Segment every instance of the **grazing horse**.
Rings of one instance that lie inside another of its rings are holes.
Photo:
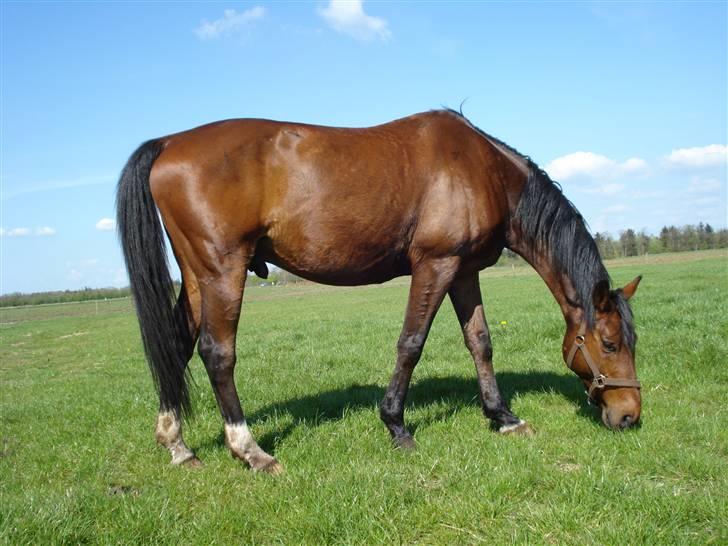
[[[636,337],[628,299],[636,292],[640,276],[621,289],[611,290],[608,275],[582,217],[553,181],[527,157],[477,128],[458,112],[446,110],[422,113],[370,128],[335,128],[257,119],[226,120],[143,143],[131,156],[120,176],[117,199],[118,227],[146,354],[160,399],[155,438],[172,453],[172,464],[200,464],[182,438],[181,418],[191,408],[185,374],[196,343],[224,420],[226,442],[233,455],[254,469],[275,473],[283,470],[277,461],[258,446],[247,426],[234,382],[236,335],[248,269],[265,278],[268,262],[314,282],[338,285],[380,283],[405,274],[412,277],[394,372],[380,407],[381,417],[397,446],[411,449],[415,444],[404,423],[404,404],[411,378],[436,313],[446,295],[450,297],[476,368],[483,411],[501,433],[530,433],[530,427],[510,410],[499,391],[493,369],[491,340],[483,309],[477,273],[496,262],[505,247],[519,254],[538,271],[563,311],[566,327],[562,350],[565,361],[586,385],[591,399],[601,406],[603,424],[614,429],[628,428],[640,419],[641,399],[634,363]],[[176,297],[166,260],[165,229],[181,271],[182,288]]]

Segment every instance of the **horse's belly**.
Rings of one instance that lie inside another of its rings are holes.
[[[330,239],[292,238],[278,238],[265,237],[259,241],[255,256],[308,280],[325,284],[342,285],[358,285],[384,282],[399,276],[411,274],[410,265],[405,253],[395,241],[388,241],[377,244],[349,239],[344,241],[341,236]]]

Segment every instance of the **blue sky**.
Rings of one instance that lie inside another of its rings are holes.
[[[201,3],[1,3],[1,55],[0,229],[1,261],[0,293],[126,285],[126,278],[113,224],[115,179],[130,153],[144,140],[228,117],[260,117],[345,126],[368,126],[439,106],[458,107],[465,98],[464,112],[474,124],[529,155],[557,179],[596,232],[606,230],[615,235],[629,227],[656,232],[663,225],[708,222],[715,227],[726,227],[727,63],[727,3],[633,3],[425,2]]]

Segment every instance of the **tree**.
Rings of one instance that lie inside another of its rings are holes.
[[[712,227],[709,223],[706,223],[702,232],[701,237],[701,248],[714,248],[715,244],[714,231]]]
[[[699,245],[699,241],[698,232],[695,226],[689,225],[685,225],[681,231],[682,247],[687,250],[698,250]]]
[[[681,240],[680,233],[677,227],[671,225],[668,229],[670,245],[669,247],[670,251],[676,252],[682,250],[681,245]]]
[[[662,227],[659,237],[663,251],[670,251],[670,233],[669,229],[665,226]]]
[[[724,228],[715,233],[715,246],[718,248],[724,248],[728,247],[728,229]]]
[[[623,256],[636,256],[638,252],[637,242],[636,237],[634,230],[630,228],[622,232],[620,236],[620,242]]]
[[[603,260],[610,259],[615,257],[613,242],[609,233],[601,233],[597,232],[594,237],[595,242],[597,245],[598,250],[600,255]]]
[[[663,244],[663,241],[658,237],[650,237],[648,248],[648,254],[657,254],[667,251]]]
[[[647,234],[646,229],[643,228],[637,236],[637,245],[638,255],[643,255],[648,254],[649,250],[650,242],[650,236]]]

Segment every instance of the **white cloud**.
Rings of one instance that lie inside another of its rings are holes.
[[[614,162],[608,158],[604,156],[590,152],[583,152],[579,151],[555,159],[546,166],[546,170],[552,178],[559,180],[563,180],[581,175],[586,175],[593,176],[597,173],[611,167]]]
[[[319,15],[324,18],[329,25],[338,32],[349,35],[358,40],[368,41],[376,37],[386,42],[391,36],[387,21],[381,18],[368,15],[363,11],[363,0],[330,0],[326,7],[318,9]]]
[[[24,227],[9,228],[11,229],[0,228],[0,236],[5,237],[23,237],[35,235],[36,236],[50,236],[56,234],[56,229],[45,226],[43,227],[39,227],[34,230]]]
[[[18,237],[29,236],[31,233],[31,229],[23,227],[18,228],[5,229],[1,232],[3,236],[12,237]]]
[[[545,167],[549,175],[556,180],[566,180],[572,178],[612,178],[627,174],[638,174],[647,170],[648,166],[647,162],[640,158],[631,158],[622,163],[602,155],[591,152],[579,151],[556,158]]]
[[[193,30],[200,40],[213,39],[223,35],[229,34],[239,29],[251,21],[262,18],[265,14],[265,9],[260,6],[256,6],[242,12],[238,12],[233,9],[225,9],[222,17],[211,22],[202,19],[200,26]]]
[[[645,171],[649,167],[646,161],[640,158],[630,158],[619,166],[622,171],[626,173],[636,173]]]
[[[95,225],[96,229],[102,231],[109,231],[115,229],[115,221],[110,218],[101,218]]]
[[[717,144],[714,144],[702,147],[698,147],[675,149],[665,158],[670,165],[681,167],[709,167],[722,165],[728,163],[728,146]]]

